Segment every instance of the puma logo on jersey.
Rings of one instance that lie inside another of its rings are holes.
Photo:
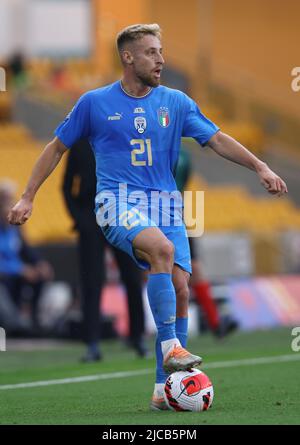
[[[108,116],[108,120],[119,120],[123,117],[123,113],[121,113],[115,112],[115,115]]]

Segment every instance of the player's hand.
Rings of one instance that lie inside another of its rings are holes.
[[[285,182],[266,165],[265,165],[257,171],[261,183],[268,192],[274,195],[281,196],[284,194],[288,192],[288,190]]]
[[[39,272],[37,268],[33,266],[29,265],[24,265],[23,270],[22,268],[21,275],[30,283],[36,283],[39,279]]]
[[[39,274],[39,278],[43,280],[48,281],[52,280],[54,277],[54,272],[50,264],[47,262],[43,260],[41,260],[36,264],[36,268],[37,268]]]
[[[31,215],[33,206],[31,201],[27,199],[23,198],[21,198],[10,211],[8,215],[8,220],[10,224],[18,225],[22,225],[23,224],[28,220]]]

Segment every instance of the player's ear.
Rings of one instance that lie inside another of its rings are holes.
[[[129,65],[133,63],[133,56],[131,52],[132,51],[127,50],[123,50],[121,54],[121,57],[124,64],[128,64]]]

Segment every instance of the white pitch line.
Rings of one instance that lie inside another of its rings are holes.
[[[149,368],[133,371],[127,371],[93,375],[69,378],[23,383],[3,385],[0,385],[0,390],[20,389],[47,386],[87,382],[101,380],[107,380],[121,378],[140,376],[154,373],[154,369]],[[279,363],[295,361],[300,361],[300,354],[294,353],[295,354],[286,355],[263,357],[226,361],[222,361],[209,363],[203,366],[204,369],[217,369],[253,365],[257,365],[273,363]]]
[[[28,388],[44,386],[48,386],[65,384],[74,383],[88,382],[92,381],[114,379],[119,378],[139,376],[149,374],[153,372],[153,369],[141,369],[143,370],[131,371],[119,372],[103,374],[85,376],[69,378],[41,381],[32,382],[15,384],[4,385],[0,385],[0,390],[16,389],[21,388]]]
[[[256,365],[272,363],[279,362],[283,362],[296,361],[300,360],[300,354],[295,353],[293,354],[277,356],[261,357],[260,358],[244,359],[227,361],[213,362],[203,366],[206,368],[223,368],[239,366]]]

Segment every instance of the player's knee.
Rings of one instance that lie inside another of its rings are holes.
[[[174,260],[174,244],[167,240],[164,241],[159,243],[153,250],[151,255],[154,262],[164,263],[165,264],[172,265]]]
[[[166,261],[168,263],[173,263],[174,259],[174,246],[172,242],[168,241],[164,241],[160,246],[158,250],[158,256],[162,259]]]

